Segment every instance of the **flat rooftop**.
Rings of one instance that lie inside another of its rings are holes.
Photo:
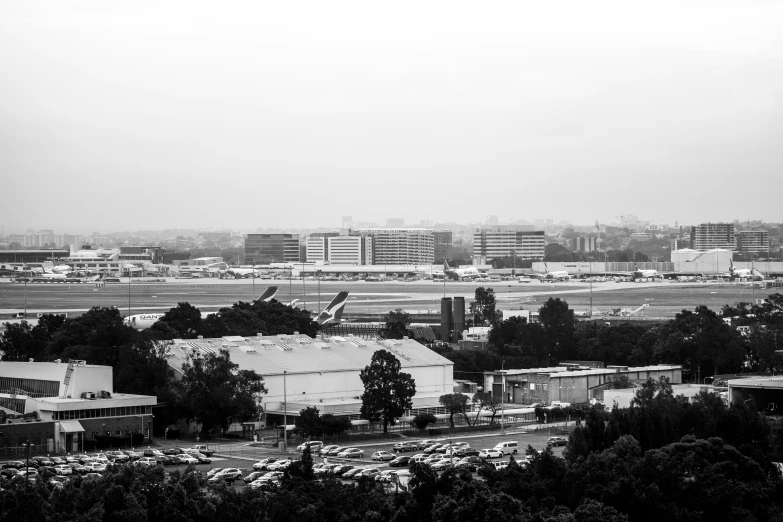
[[[300,334],[289,335],[245,337],[233,336],[210,339],[175,339],[169,346],[169,364],[178,371],[189,357],[217,353],[222,349],[227,350],[232,361],[244,369],[251,369],[264,376],[303,373],[361,370],[370,363],[373,353],[379,350],[385,350],[395,355],[400,362],[402,369],[435,366],[453,366],[452,362],[413,340],[367,340],[354,336],[319,336],[315,338]]]

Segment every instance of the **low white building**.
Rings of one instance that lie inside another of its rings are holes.
[[[157,397],[151,396],[114,393],[112,368],[108,366],[88,365],[81,361],[76,361],[72,364],[59,362],[20,362],[0,361],[0,405],[7,414],[35,415],[35,427],[26,420],[6,419],[6,425],[20,424],[28,427],[33,436],[33,444],[48,447],[50,452],[71,451],[84,451],[84,440],[93,440],[100,436],[128,437],[133,434],[141,433],[148,439],[152,425],[152,407],[157,404]],[[17,433],[16,427],[2,430],[9,446],[19,446],[24,436],[31,438],[28,433]]]
[[[604,403],[608,409],[616,405],[620,408],[629,408],[632,402],[638,389],[638,384],[633,387],[621,389],[608,389],[604,391]],[[672,384],[672,388],[674,396],[685,396],[690,402],[702,392],[708,392],[718,394],[722,393],[722,389],[709,385],[691,384]]]
[[[439,407],[438,397],[453,391],[454,387],[452,362],[413,340],[364,340],[358,337],[319,336],[315,339],[303,334],[268,336],[259,335],[254,337],[226,337],[215,339],[174,340],[169,347],[169,365],[181,374],[183,364],[191,357],[196,357],[226,349],[232,361],[245,370],[253,370],[263,376],[268,393],[261,397],[262,405],[269,423],[281,424],[283,412],[287,412],[289,424],[293,424],[293,417],[308,406],[316,406],[321,413],[347,416],[353,420],[360,420],[361,396],[365,390],[359,374],[371,361],[372,355],[379,350],[390,351],[400,362],[402,371],[410,374],[415,381],[416,393],[409,415]]]

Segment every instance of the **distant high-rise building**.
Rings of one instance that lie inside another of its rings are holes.
[[[399,228],[404,227],[404,218],[388,218],[386,222],[386,227],[389,228]]]
[[[434,247],[434,262],[439,263],[446,259],[452,259],[453,249],[453,233],[449,230],[443,230],[439,231],[433,231]]]
[[[495,258],[509,257],[513,255],[525,259],[543,259],[545,243],[544,231],[529,230],[530,226],[520,225],[499,225],[494,227],[479,227],[474,233],[473,239],[474,257],[482,257],[489,261]]]
[[[692,228],[691,235],[694,250],[706,250],[718,248],[732,250],[736,247],[735,232],[735,225],[731,223],[703,223]]]
[[[434,239],[432,230],[416,228],[378,228],[376,229],[362,229],[358,231],[360,234],[373,237],[373,264],[400,265],[409,265],[430,264],[434,263]]]
[[[328,260],[331,265],[368,265],[373,264],[373,237],[361,235],[339,235],[341,236],[327,238]]]
[[[768,231],[739,231],[736,236],[737,250],[744,252],[754,253],[763,252],[768,252],[770,248],[770,240]]]
[[[498,217],[495,215],[490,215],[486,220],[486,225],[489,226],[493,226],[498,225],[499,221]]]
[[[252,264],[263,264],[289,262],[296,262],[300,261],[300,241],[298,234],[266,234],[250,233],[245,239],[245,262]]]
[[[342,216],[342,224],[341,228],[344,229],[348,229],[353,228],[353,221],[352,216]]]

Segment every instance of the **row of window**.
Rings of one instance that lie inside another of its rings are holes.
[[[58,397],[60,384],[58,381],[8,377],[0,377],[0,392],[15,395],[26,395],[34,398],[47,397]]]
[[[72,420],[109,417],[116,417],[136,415],[147,415],[152,413],[152,406],[131,406],[129,407],[105,408],[99,408],[83,410],[57,411],[53,412],[53,420]]]
[[[547,391],[548,389],[548,384],[546,383],[532,383],[532,381],[529,385],[530,391]]]

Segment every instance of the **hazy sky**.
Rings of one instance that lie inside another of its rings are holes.
[[[43,227],[71,233],[169,227],[233,228],[339,226],[341,215],[383,223],[387,217],[467,222],[488,217],[612,222],[622,213],[634,213],[645,219],[687,222],[740,219],[783,221],[783,24],[783,1],[571,2],[350,2],[328,1],[260,2],[0,1],[0,222],[8,232]]]

